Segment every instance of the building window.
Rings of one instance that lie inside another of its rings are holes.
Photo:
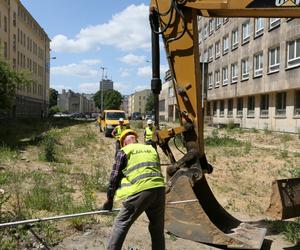
[[[222,71],[222,80],[223,86],[227,85],[228,83],[228,67],[227,66],[223,68]]]
[[[238,98],[237,101],[237,116],[241,117],[242,115],[243,117],[243,98]]]
[[[238,80],[238,64],[237,62],[233,64],[231,64],[231,83],[236,83]]]
[[[272,29],[279,26],[281,21],[281,19],[279,18],[269,18],[269,29]]]
[[[216,70],[218,71],[215,71],[215,88],[219,87],[220,85],[220,77],[221,79],[220,74],[220,70]]]
[[[208,89],[212,89],[213,87],[213,75],[214,74],[210,73],[208,75]]]
[[[276,115],[281,116],[285,116],[286,114],[286,92],[281,92],[276,94]]]
[[[210,63],[213,59],[213,45],[211,45],[208,49],[208,60]]]
[[[165,110],[165,99],[161,100],[159,102],[159,111],[164,112]]]
[[[204,57],[204,61],[208,61],[208,51],[206,50],[204,50],[204,55],[203,53]]]
[[[299,116],[300,114],[300,90],[296,90],[298,91],[295,91],[295,100],[294,111],[294,115]]]
[[[217,101],[214,101],[213,104],[213,115],[216,116],[217,116]]]
[[[255,113],[255,96],[250,96],[248,97],[247,110],[247,116],[250,117],[254,117]]]
[[[168,88],[168,95],[169,97],[173,97],[174,95],[174,90],[172,86]]]
[[[250,39],[250,21],[248,21],[242,25],[242,42],[243,44],[249,41]]]
[[[236,29],[232,31],[231,44],[231,49],[233,50],[237,48],[238,46],[238,29]]]
[[[206,113],[207,116],[210,116],[211,114],[211,109],[210,111],[211,107],[211,103],[209,102],[207,102]]]
[[[220,100],[220,116],[224,116],[224,100]]]
[[[290,42],[288,42],[288,57],[287,66],[290,67],[296,66],[300,64],[300,39],[295,40]]]
[[[16,27],[16,12],[13,12],[13,26]]]
[[[242,80],[246,80],[249,79],[249,60],[247,57],[246,59],[242,59],[241,64],[241,69],[242,73],[241,77],[242,75]]]
[[[220,49],[221,46],[220,41],[217,41],[215,44],[215,58],[219,58],[221,54],[221,47]]]
[[[17,34],[13,34],[13,51],[16,52],[16,41],[17,43],[16,39],[17,41],[16,35]]]
[[[255,18],[255,35],[254,33],[255,37],[256,37],[262,34],[263,34],[264,28],[264,19],[262,18]]]
[[[270,49],[269,52],[269,70],[270,74],[272,72],[277,72],[279,71],[280,63],[280,48],[278,47],[276,48]]]
[[[223,37],[223,54],[224,56],[227,52],[228,54],[229,48],[229,36],[227,35]]]
[[[218,30],[221,26],[222,18],[215,18],[215,30]]]
[[[228,99],[227,104],[227,115],[228,117],[232,117],[233,115],[233,99]]]
[[[214,21],[212,17],[209,21],[209,27],[208,25],[209,29],[209,35],[212,35],[214,30]]]
[[[255,55],[254,58],[254,77],[257,77],[262,75],[263,73],[263,52],[259,52],[261,53]]]
[[[260,104],[260,116],[262,116],[267,117],[269,114],[269,95],[267,94],[263,95],[261,95]]]
[[[4,16],[4,31],[7,32],[8,28],[7,18],[8,17]]]
[[[205,40],[208,36],[208,28],[207,23],[204,27],[203,32],[203,39]]]
[[[8,59],[8,46],[7,42],[4,42],[4,58],[7,59]]]

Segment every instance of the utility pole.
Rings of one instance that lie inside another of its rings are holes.
[[[103,102],[104,96],[104,92],[103,94],[104,87],[103,89],[104,81],[104,72],[106,68],[104,67],[100,67],[102,70],[102,79],[100,83],[101,87],[101,112],[103,112],[104,108],[103,110],[104,104],[104,100]]]

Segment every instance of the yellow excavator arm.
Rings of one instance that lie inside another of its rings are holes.
[[[152,30],[152,76],[151,87],[154,95],[155,105],[155,121],[157,128],[159,125],[158,100],[161,89],[160,71],[159,34],[163,39],[171,73],[173,78],[174,90],[180,115],[180,127],[169,130],[163,130],[159,132],[159,143],[164,153],[168,155],[171,164],[167,171],[167,180],[168,190],[166,208],[166,228],[172,233],[180,237],[195,241],[213,244],[225,245],[230,248],[260,249],[267,229],[258,228],[238,220],[230,215],[216,200],[205,178],[205,173],[212,173],[212,166],[207,162],[204,149],[204,140],[203,129],[204,123],[202,89],[202,75],[199,58],[198,35],[198,16],[217,17],[300,17],[300,0],[152,0],[150,4],[150,23]],[[297,191],[295,192],[292,201],[289,194],[284,197],[286,203],[282,205],[280,216],[286,218],[300,215],[300,180],[287,180],[277,185],[279,195],[284,195],[284,186]],[[169,139],[182,133],[187,152],[180,161],[176,161],[168,144]],[[276,201],[274,207],[280,207]]]

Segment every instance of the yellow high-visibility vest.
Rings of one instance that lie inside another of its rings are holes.
[[[157,153],[154,148],[150,145],[146,145],[138,143],[134,143],[126,146],[122,148],[122,149],[127,156],[127,160],[128,160],[126,168],[122,172],[124,176],[121,181],[120,186],[117,190],[116,195],[116,199],[124,199],[139,192],[150,189],[158,187],[165,187],[164,178],[161,172],[159,159]]]

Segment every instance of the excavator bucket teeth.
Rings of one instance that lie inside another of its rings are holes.
[[[282,220],[283,219],[287,219],[300,216],[300,178],[293,178],[291,179],[287,179],[277,180],[272,183],[272,189],[271,202],[269,207],[267,211],[267,214],[274,219]]]
[[[210,189],[204,175],[203,177],[192,186],[190,180],[187,176],[182,175],[174,182],[166,199],[166,229],[173,234],[179,237],[198,242],[226,246],[229,248],[248,249],[260,249],[262,245],[266,231],[266,229],[258,228],[246,223],[241,222],[227,213],[223,207],[218,203]]]

